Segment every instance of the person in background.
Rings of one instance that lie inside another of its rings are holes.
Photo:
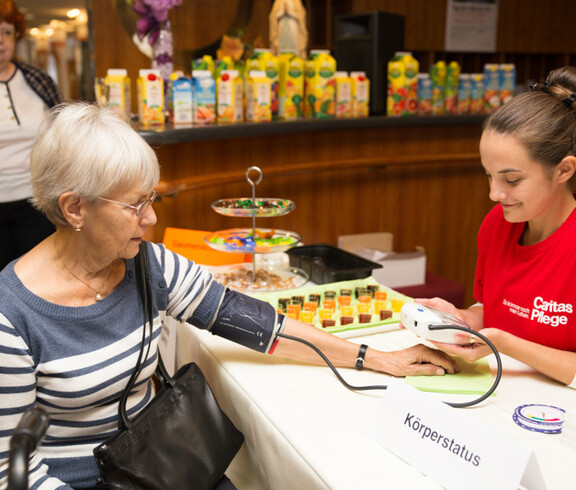
[[[24,14],[20,12],[12,0],[0,0],[0,238],[0,270],[13,260],[29,250],[54,231],[54,227],[44,215],[33,208],[29,201],[32,195],[29,171],[29,154],[39,126],[45,114],[48,110],[61,102],[61,97],[56,86],[50,77],[36,68],[13,60],[16,43],[25,34]]]
[[[111,110],[84,103],[58,105],[49,115],[31,152],[31,175],[35,204],[55,225],[57,231],[20,258],[13,261],[0,273],[0,374],[0,394],[0,488],[5,482],[9,439],[26,408],[35,405],[47,411],[52,419],[45,438],[30,464],[33,488],[94,488],[99,472],[91,451],[117,429],[118,400],[135,365],[144,327],[134,263],[147,228],[157,223],[153,208],[160,171],[156,154],[134,129]],[[202,267],[166,249],[162,244],[147,243],[153,296],[154,329],[152,347],[143,363],[144,367],[126,404],[130,417],[136,414],[154,397],[153,379],[163,318],[170,316],[258,351],[315,364],[322,362],[315,352],[295,341],[277,337],[279,332],[305,339],[322,349],[335,366],[355,367],[365,348],[282,315],[269,304],[223,287]],[[441,375],[458,371],[455,361],[441,351],[420,345],[390,353],[365,349],[364,368],[396,375]]]
[[[484,220],[478,235],[478,255],[474,291],[476,304],[467,309],[457,309],[451,304],[438,298],[416,301],[459,317],[490,340],[499,351],[528,365],[552,379],[576,389],[576,200],[571,186],[576,169],[576,67],[563,67],[551,72],[545,82],[536,84],[531,91],[518,95],[486,119],[480,143],[481,160],[489,180],[491,200],[497,203]],[[479,340],[464,346],[437,344],[444,351],[472,361],[488,355],[492,350]]]

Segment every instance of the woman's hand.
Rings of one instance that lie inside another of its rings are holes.
[[[464,360],[469,363],[472,363],[492,353],[491,348],[487,345],[478,337],[471,334],[461,333],[459,332],[455,337],[460,344],[454,344],[430,341],[437,347],[448,354],[456,356]],[[494,329],[483,329],[481,334],[486,335],[488,331]]]
[[[409,348],[391,352],[380,352],[368,350],[366,358],[366,363],[369,368],[396,376],[421,375],[436,375],[453,374],[459,372],[459,368],[455,360],[440,350],[432,349],[422,344],[418,344]]]

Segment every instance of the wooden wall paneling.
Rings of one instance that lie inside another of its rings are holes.
[[[476,154],[480,129],[476,127],[440,127],[425,128],[387,128],[341,131],[327,131],[212,141],[199,141],[157,148],[165,180],[176,179],[197,175],[207,182],[211,176],[231,175],[230,181],[182,192],[175,197],[165,197],[155,206],[159,221],[153,232],[155,240],[162,240],[164,226],[214,230],[251,225],[250,221],[221,216],[210,209],[211,203],[220,198],[249,196],[250,188],[242,175],[251,164],[261,166],[264,176],[256,194],[263,197],[285,197],[295,201],[296,209],[286,217],[258,220],[259,226],[293,230],[301,234],[305,243],[337,243],[338,235],[378,231],[389,231],[395,234],[396,250],[406,251],[422,245],[428,252],[428,269],[465,283],[470,295],[474,271],[476,234],[484,216],[491,206],[487,196],[486,178],[477,159],[466,157],[462,162],[450,160],[450,156],[468,151],[463,155]],[[339,167],[339,163],[347,159],[358,162],[359,168]],[[380,167],[381,161],[392,162],[388,167]],[[310,162],[317,162],[315,170],[306,165]],[[288,169],[283,173],[277,173],[278,168]],[[290,174],[290,169],[295,169],[300,173]],[[440,164],[426,159],[437,158]],[[443,137],[449,131],[451,138]],[[306,172],[298,171],[305,166]]]

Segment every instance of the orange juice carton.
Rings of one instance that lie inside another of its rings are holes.
[[[214,78],[215,70],[215,63],[211,55],[205,55],[200,58],[194,59],[192,62],[192,72],[198,70],[205,71],[209,71]]]
[[[324,119],[335,117],[335,83],[336,61],[331,55],[329,50],[311,50],[310,54],[305,63],[305,117]]]
[[[243,82],[236,70],[223,70],[216,82],[217,119],[218,123],[237,123],[243,121]]]
[[[445,115],[445,93],[446,87],[447,67],[445,61],[439,61],[432,65],[430,75],[431,73],[432,87],[432,115]]]
[[[432,114],[432,81],[429,73],[418,73],[418,115],[428,116]]]
[[[108,69],[107,74],[104,80],[104,84],[107,92],[107,105],[121,115],[130,118],[131,112],[131,82],[126,69]]]
[[[470,75],[470,106],[469,113],[474,115],[478,115],[485,114],[484,95],[484,73],[474,73]]]
[[[459,79],[458,104],[457,114],[464,115],[471,113],[470,112],[471,82],[469,74],[460,74]]]
[[[445,98],[445,108],[446,114],[453,115],[458,114],[458,100],[459,82],[459,78],[461,71],[460,65],[455,61],[453,61],[448,64],[446,77]]]
[[[368,117],[369,113],[370,91],[370,81],[366,76],[365,72],[359,71],[350,72],[351,81],[352,79],[352,117]]]
[[[271,49],[255,49],[253,55],[246,61],[246,71],[264,71],[270,80],[271,86],[271,107],[273,118],[278,118],[278,112],[279,68],[278,58],[272,54]]]
[[[215,81],[209,70],[194,70],[192,79],[193,85],[193,122],[196,124],[201,124],[214,123],[216,120],[216,94]]]
[[[140,123],[146,126],[151,125],[163,125],[165,121],[164,114],[164,83],[158,70],[148,69],[141,69],[139,72],[139,77],[137,82],[138,108],[139,119]]]
[[[335,78],[335,85],[336,89],[335,94],[336,99],[335,104],[336,118],[348,118],[352,116],[352,79],[348,76],[348,72],[341,71],[337,71],[334,76]]]
[[[304,91],[304,60],[290,52],[291,53],[281,53],[278,58],[279,73],[278,84],[278,119],[290,120],[301,119],[303,115]]]
[[[413,57],[411,52],[396,52],[392,59],[388,62],[388,82],[387,105],[387,114],[392,116],[415,115],[418,111],[418,78],[419,64],[417,60]]]
[[[500,101],[502,105],[510,100],[514,95],[516,88],[516,69],[514,64],[499,64],[500,78]]]
[[[264,71],[249,71],[246,81],[246,122],[268,122],[272,120],[271,101],[271,82]]]
[[[181,72],[176,71],[170,77],[166,91],[166,104],[168,109],[169,119],[174,125],[183,124],[191,124],[193,121],[193,88],[192,79],[188,78]]]
[[[501,106],[500,95],[500,73],[498,64],[484,64],[484,95],[485,113],[490,114],[496,111]]]

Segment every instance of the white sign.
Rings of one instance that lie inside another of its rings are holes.
[[[464,410],[450,407],[432,396],[409,386],[401,380],[392,379],[382,399],[382,408],[378,415],[374,437],[377,442],[448,489],[508,490],[517,489],[520,482],[532,490],[546,488],[532,450],[468,416]]]
[[[498,0],[448,0],[447,5],[445,36],[445,50],[460,52],[496,52],[498,17]]]

